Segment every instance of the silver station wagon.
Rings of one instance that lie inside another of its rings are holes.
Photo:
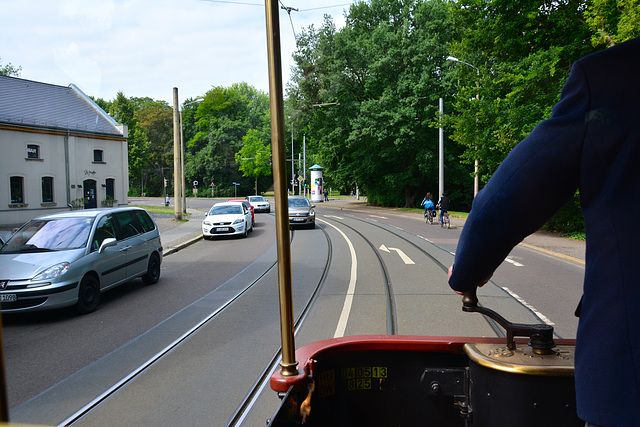
[[[125,208],[81,210],[42,216],[28,222],[15,232],[0,250],[0,299],[3,312],[32,311],[72,306],[80,314],[93,312],[99,304],[101,292],[140,276],[146,284],[154,284],[159,280],[162,257],[162,248],[158,229],[154,221],[143,208]]]

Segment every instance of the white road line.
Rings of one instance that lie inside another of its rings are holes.
[[[506,287],[502,287],[506,292],[510,294],[510,295],[532,311],[533,311],[536,316],[544,323],[548,325],[555,325],[555,323],[545,316],[532,306],[519,296]]]
[[[345,218],[341,217],[332,215],[325,215],[325,217],[329,218],[340,219],[338,220],[342,220]]]
[[[334,338],[343,337],[345,332],[352,305],[355,289],[357,277],[357,259],[355,250],[349,238],[338,228],[332,224],[322,220],[320,221],[336,229],[346,241],[350,251],[352,261],[350,279],[341,314],[334,334]]]
[[[505,261],[512,264],[513,265],[517,267],[521,267],[525,265],[514,260],[509,257],[508,257],[504,259],[506,260]]]
[[[388,217],[373,215],[369,215],[370,217],[384,219],[388,219]]]

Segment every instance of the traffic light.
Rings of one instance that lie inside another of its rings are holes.
[[[164,178],[164,187],[166,188],[168,183],[167,178]]]

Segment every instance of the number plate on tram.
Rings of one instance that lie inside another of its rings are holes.
[[[17,295],[15,294],[1,294],[0,297],[0,302],[13,302],[17,301]]]

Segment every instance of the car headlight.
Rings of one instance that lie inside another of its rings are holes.
[[[239,218],[235,220],[232,224],[233,225],[239,224],[243,222],[244,222],[244,218]]]
[[[70,264],[69,262],[63,262],[58,264],[57,264],[46,269],[37,275],[31,280],[35,281],[48,280],[56,278],[68,271]]]
[[[212,223],[208,220],[204,220],[203,223],[205,225],[210,226],[211,224]]]
[[[309,216],[314,217],[315,217],[315,212],[313,209],[309,211]]]

